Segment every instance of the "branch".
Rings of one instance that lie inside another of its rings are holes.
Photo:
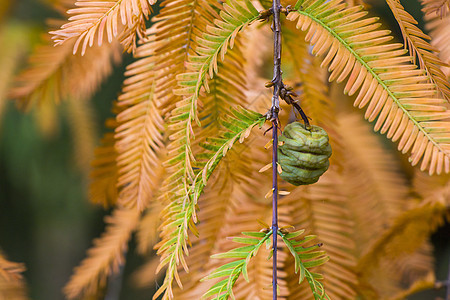
[[[272,6],[273,18],[272,28],[274,33],[274,73],[272,81],[274,88],[273,92],[272,105],[269,114],[272,125],[273,149],[272,159],[273,183],[272,189],[273,193],[272,204],[272,232],[277,233],[278,231],[278,196],[277,173],[277,163],[278,159],[277,155],[278,139],[278,115],[280,107],[279,102],[279,97],[282,86],[281,57],[281,33],[280,10],[281,7],[280,0],[273,0]],[[272,277],[273,299],[277,300],[277,234],[273,234],[273,270]]]

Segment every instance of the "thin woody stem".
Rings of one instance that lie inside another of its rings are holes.
[[[281,33],[280,10],[281,7],[280,0],[273,0],[272,6],[273,18],[273,23],[272,27],[274,34],[274,72],[272,81],[274,90],[273,91],[272,105],[270,111],[270,120],[272,121],[273,147],[273,157],[272,161],[273,179],[273,193],[272,208],[273,212],[272,217],[273,247],[273,275],[272,281],[273,287],[273,300],[277,300],[277,247],[278,225],[278,199],[277,168],[278,127],[278,113],[280,108],[279,103],[280,90],[282,86],[281,63]]]
[[[447,286],[446,294],[446,298],[444,299],[449,300],[450,300],[450,258],[449,256],[448,268],[448,272],[446,286],[447,284],[446,288]]]
[[[272,212],[272,221],[273,243],[273,299],[276,300],[277,298],[277,253],[278,219],[278,213],[277,209],[278,203],[278,199],[277,170],[277,158],[278,130],[278,126],[276,118],[273,122],[272,135],[273,133],[273,156],[272,160],[273,180],[273,189]]]

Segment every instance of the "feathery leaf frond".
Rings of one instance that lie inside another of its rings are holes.
[[[370,266],[364,269],[361,275],[361,280],[368,285],[363,285],[363,294],[372,294],[369,289],[370,285],[373,289],[373,295],[367,298],[376,299],[396,299],[402,292],[427,278],[433,271],[433,261],[431,248],[427,242],[418,249],[414,252],[409,254],[405,253],[399,256],[395,259],[383,258],[379,261],[377,266]]]
[[[234,246],[228,242],[227,237],[239,235],[243,231],[257,231],[260,227],[256,221],[261,220],[268,221],[271,209],[270,201],[264,197],[269,187],[268,172],[259,174],[258,170],[269,158],[270,151],[264,151],[263,147],[268,139],[262,135],[257,135],[249,139],[245,145],[235,145],[232,150],[219,165],[226,170],[218,170],[214,173],[216,177],[224,177],[223,172],[234,168],[229,180],[232,181],[232,186],[210,185],[209,189],[217,190],[202,196],[199,200],[199,217],[201,221],[199,225],[200,240],[197,244],[201,245],[203,239],[214,244],[208,255],[228,251]],[[272,263],[266,259],[270,252],[264,248],[259,250],[266,253],[253,258],[248,270],[249,283],[242,278],[236,282],[234,293],[237,299],[272,299],[271,290],[266,288],[271,285]],[[211,287],[203,282],[180,295],[197,299]],[[204,266],[200,271],[200,278],[209,275],[221,262],[203,256]],[[209,220],[207,210],[212,208],[221,210],[213,213],[217,217],[213,221],[215,233],[213,237],[209,238],[208,226],[203,221]],[[223,199],[221,205],[216,207],[212,204],[205,203],[205,196],[212,197],[217,194],[224,194],[227,199]],[[278,284],[280,296],[287,296],[287,290],[281,274]],[[192,276],[199,269],[193,269]],[[283,251],[280,256],[288,256]],[[221,188],[228,189],[221,192]],[[284,268],[280,262],[279,267]],[[188,273],[185,277],[192,275]]]
[[[202,299],[207,299],[207,298],[219,300],[226,300],[230,297],[235,300],[235,297],[232,290],[241,273],[248,282],[248,266],[252,258],[257,255],[259,248],[265,243],[270,246],[270,237],[274,234],[270,231],[266,233],[262,232],[241,232],[246,237],[235,237],[231,239],[234,242],[247,245],[242,247],[235,248],[225,253],[217,254],[213,255],[212,258],[236,258],[239,260],[235,260],[220,267],[203,279],[203,280],[207,280],[224,277],[226,278],[213,285],[203,296]]]
[[[246,62],[242,55],[242,50],[245,46],[245,41],[238,36],[235,41],[233,49],[229,50],[224,61],[219,61],[218,64],[219,73],[209,80],[209,85],[210,91],[205,96],[201,95],[199,99],[202,105],[199,111],[199,115],[202,125],[200,129],[194,132],[198,140],[202,141],[206,137],[217,135],[222,128],[221,120],[223,116],[230,114],[230,109],[239,105],[245,107],[247,102],[244,92],[246,88],[246,79],[245,68]]]
[[[450,67],[447,66],[450,65],[450,48],[449,44],[450,38],[450,15],[441,18],[439,15],[433,14],[429,14],[424,17],[426,23],[425,27],[429,32],[432,39],[430,44],[439,51],[438,55],[441,60],[442,61],[448,65],[441,67],[442,71],[446,74],[447,78],[450,78]]]
[[[439,16],[440,18],[445,17],[450,9],[450,0],[422,0],[423,9],[421,10],[426,14],[424,15],[429,15],[434,14]]]
[[[196,55],[195,48],[198,46],[197,41],[206,30],[206,25],[213,25],[214,20],[220,18],[218,11],[220,7],[219,3],[213,0],[180,0],[176,1],[166,0],[161,4],[162,8],[158,17],[153,18],[156,22],[153,27],[158,45],[155,51],[159,59],[156,65],[156,78],[157,84],[156,91],[161,102],[158,107],[165,113],[173,110],[178,102],[182,100],[182,97],[173,93],[179,87],[175,76],[188,72],[187,65],[188,57]]]
[[[289,233],[284,233],[280,230],[278,233],[294,258],[295,264],[295,274],[300,271],[299,278],[299,283],[306,279],[311,289],[313,295],[315,300],[324,299],[330,299],[321,283],[317,279],[322,279],[322,275],[315,273],[313,273],[308,269],[320,266],[329,260],[329,257],[325,255],[325,251],[316,251],[321,245],[306,246],[306,244],[317,236],[306,236],[300,240],[297,238],[304,233],[304,229]]]
[[[206,143],[200,145],[210,152],[210,158],[204,163],[199,163],[203,170],[195,177],[194,185],[200,184],[194,189],[194,202],[197,202],[198,199],[212,173],[217,165],[232,147],[238,139],[241,144],[250,134],[252,129],[257,125],[262,126],[266,120],[266,117],[258,113],[238,107],[237,109],[231,109],[232,115],[228,116],[221,122],[225,130],[222,134],[222,137],[216,138],[206,139]],[[201,174],[201,182],[199,177]]]
[[[367,7],[368,3],[367,5],[364,0],[345,0],[346,3],[350,6],[356,6],[361,5],[365,7]]]
[[[219,53],[223,62],[229,46],[232,49],[237,33],[245,28],[249,24],[258,18],[259,14],[250,2],[243,2],[248,7],[244,8],[237,2],[229,5],[225,5],[225,10],[221,12],[222,20],[216,20],[215,27],[211,26],[207,26],[208,34],[204,34],[198,41],[199,46],[194,50],[199,54],[196,56],[188,56],[189,61],[187,69],[191,72],[177,75],[178,84],[182,87],[174,91],[174,94],[184,96],[184,100],[177,102],[177,108],[172,110],[172,114],[169,127],[173,132],[169,139],[175,140],[169,146],[169,152],[173,153],[170,158],[171,164],[178,171],[173,175],[181,176],[184,189],[189,183],[193,181],[194,173],[192,167],[192,162],[194,159],[191,148],[191,141],[193,133],[192,121],[200,122],[197,113],[197,103],[200,93],[201,88],[204,87],[209,92],[209,87],[207,83],[207,76],[211,79],[218,69],[218,58]]]
[[[25,270],[25,266],[23,264],[19,263],[12,262],[8,260],[0,253],[0,276],[7,281],[11,281],[16,280],[22,278],[21,272],[22,274]]]
[[[132,233],[136,228],[139,220],[140,212],[134,208],[130,210],[122,208],[118,208],[109,216],[105,217],[105,221],[107,225],[105,233],[98,239],[94,241],[94,246],[88,250],[88,257],[84,259],[80,265],[74,269],[74,273],[64,289],[65,294],[69,299],[73,299],[83,295],[89,295],[93,294],[102,286],[106,284],[107,277],[113,272],[117,272],[124,260],[124,256],[127,250],[127,245]]]
[[[261,135],[254,135],[244,144],[235,144],[232,151],[228,152],[214,171],[197,203],[198,207],[198,219],[202,221],[195,225],[199,235],[197,236],[191,233],[189,238],[191,245],[186,262],[189,267],[189,273],[180,272],[180,277],[183,284],[183,290],[177,289],[175,293],[175,299],[199,299],[211,286],[206,282],[199,282],[199,280],[214,270],[218,262],[209,258],[212,254],[224,252],[229,250],[228,245],[225,241],[226,237],[240,234],[242,228],[239,224],[241,220],[245,222],[247,215],[253,222],[253,226],[246,228],[250,230],[256,230],[258,225],[255,221],[258,213],[244,213],[242,218],[237,215],[238,207],[242,208],[245,204],[236,204],[236,200],[249,200],[249,195],[240,193],[241,187],[248,185],[254,188],[258,187],[258,191],[264,193],[266,186],[259,188],[265,181],[267,174],[258,173],[258,165],[252,162],[259,162],[259,156],[268,154],[262,151],[264,143],[255,145],[255,141],[264,141],[265,137]],[[241,280],[236,283],[236,297],[240,299],[242,294],[250,298],[266,294],[270,291],[264,289],[270,282],[266,272],[261,271],[271,268],[271,262],[266,260],[263,255],[255,259],[249,270],[250,283]],[[216,121],[211,119],[210,129],[206,128],[199,133],[203,136],[206,132],[209,137],[217,135],[218,128],[224,127]],[[223,232],[223,229],[236,226],[236,230]],[[201,115],[207,110],[217,115],[215,109],[209,110],[206,106]],[[212,81],[220,85],[220,81],[216,77]],[[210,95],[214,95],[213,83],[211,83],[211,91]],[[225,217],[230,217],[230,221],[225,221]],[[233,224],[233,226],[224,226],[224,224]],[[260,194],[260,198],[264,198],[264,194]],[[212,106],[216,100],[210,104]],[[256,196],[252,193],[251,197]]]
[[[331,73],[329,80],[341,82],[348,78],[344,92],[352,95],[360,90],[354,104],[360,108],[368,105],[365,116],[369,121],[373,121],[378,117],[375,127],[376,132],[381,129],[381,133],[387,133],[387,137],[395,141],[400,140],[398,149],[404,153],[411,150],[412,154],[410,158],[412,165],[416,165],[421,159],[421,170],[428,169],[430,174],[446,172],[450,172],[450,145],[446,137],[450,131],[450,123],[443,121],[450,117],[450,113],[444,105],[447,100],[436,97],[436,91],[433,84],[428,82],[428,77],[411,63],[411,57],[405,56],[400,44],[385,44],[392,39],[388,31],[376,29],[381,25],[375,21],[379,18],[362,18],[367,14],[359,7],[346,8],[338,1],[311,0],[297,2],[295,10],[288,15],[288,20],[297,21],[297,28],[307,32],[305,40],[314,46],[311,52],[318,56],[326,54],[322,63]]]
[[[10,97],[18,100],[18,105],[23,108],[28,108],[35,103],[41,103],[45,101],[52,101],[58,103],[65,98],[73,98],[74,100],[87,99],[96,91],[103,79],[112,72],[112,62],[118,63],[120,60],[120,45],[115,43],[102,47],[93,47],[83,58],[79,55],[72,55],[70,49],[74,44],[70,42],[65,44],[60,47],[55,47],[50,44],[49,35],[44,36],[44,43],[37,46],[29,59],[29,67],[22,72],[15,80],[15,83],[10,92]]]
[[[249,1],[242,1],[240,2],[231,2],[224,4],[224,10],[220,11],[221,20],[215,20],[215,26],[206,26],[207,33],[200,37],[197,42],[199,46],[195,50],[198,55],[193,57],[189,57],[188,68],[190,72],[177,75],[178,84],[182,87],[174,92],[175,94],[184,96],[186,104],[177,109],[177,115],[181,116],[180,111],[186,115],[189,114],[190,120],[196,120],[198,123],[197,110],[197,103],[202,86],[209,92],[208,80],[213,78],[214,74],[218,72],[218,64],[219,54],[222,61],[225,59],[225,55],[229,47],[231,50],[233,48],[236,35],[250,24],[259,18],[259,13]]]
[[[180,274],[180,278],[183,284],[183,289],[175,289],[175,299],[190,299],[188,298],[198,299],[203,295],[206,290],[205,283],[199,280],[212,271],[211,261],[211,255],[218,252],[213,245],[222,237],[218,234],[223,226],[223,222],[222,218],[225,211],[229,208],[235,183],[227,172],[229,160],[234,156],[238,155],[239,148],[245,145],[235,145],[233,150],[225,157],[214,172],[197,203],[198,207],[198,219],[202,221],[196,224],[196,236],[191,232],[189,238],[190,244],[189,255],[186,259],[186,262],[189,267],[189,273],[182,271]],[[208,248],[204,247],[208,244]],[[192,292],[196,293],[193,296]]]
[[[0,299],[6,299],[23,300],[28,299],[26,292],[26,288],[24,283],[22,274],[25,270],[25,266],[20,263],[11,262],[4,257],[2,252],[0,252]]]
[[[220,13],[223,20],[216,20],[215,27],[206,24],[206,28],[209,33],[195,38],[197,45],[194,50],[197,55],[187,55],[183,57],[188,59],[187,68],[190,72],[176,75],[176,79],[181,88],[174,91],[174,96],[183,96],[183,100],[177,101],[176,108],[171,111],[171,116],[169,120],[169,130],[172,134],[168,137],[173,141],[168,145],[169,158],[166,165],[169,176],[166,180],[163,189],[166,191],[163,202],[170,203],[163,212],[168,215],[168,222],[162,225],[163,229],[161,234],[162,240],[159,244],[158,253],[161,253],[161,263],[160,268],[167,265],[165,281],[154,297],[155,298],[164,292],[164,298],[173,298],[172,283],[175,278],[181,287],[181,283],[177,269],[179,264],[188,269],[184,258],[183,251],[187,252],[188,229],[195,230],[196,215],[195,210],[196,201],[203,190],[206,182],[200,188],[193,167],[194,158],[191,147],[191,140],[193,136],[193,130],[192,121],[199,123],[197,111],[197,103],[202,86],[208,91],[207,74],[210,70],[209,78],[211,79],[218,68],[217,55],[221,54],[222,62],[225,57],[228,47],[232,48],[236,34],[260,15],[250,3],[243,2],[247,4],[245,9],[238,4],[229,6],[225,5],[225,10]],[[224,154],[216,157],[217,161],[205,169],[214,169]],[[214,15],[211,11],[213,7],[208,5],[202,9],[209,11],[208,15]],[[160,30],[156,24],[157,40],[162,38]],[[181,55],[190,53],[188,48],[183,50]],[[173,221],[182,219],[181,224]],[[210,175],[200,175],[203,179]],[[189,46],[191,37],[187,36]],[[185,43],[184,37],[180,42]],[[168,50],[174,49],[170,46]],[[166,62],[164,65],[171,65]],[[173,56],[173,61],[177,60]]]
[[[219,54],[222,61],[224,60],[228,47],[233,48],[236,35],[250,24],[259,18],[259,13],[249,1],[241,1],[237,2],[228,2],[224,4],[224,10],[220,11],[221,20],[215,20],[215,26],[207,26],[207,32],[198,41],[199,46],[195,50],[199,55],[189,59],[188,68],[191,72],[183,74],[177,76],[178,82],[181,88],[175,93],[188,97],[193,104],[193,110],[197,107],[197,101],[202,87],[205,87],[206,91],[209,92],[208,80],[213,78],[214,74],[218,72],[218,64]],[[194,114],[193,119],[196,119]]]
[[[217,235],[223,224],[219,221],[221,215],[230,203],[230,194],[237,181],[244,179],[248,172],[248,165],[241,167],[237,166],[237,161],[247,162],[246,154],[241,152],[248,145],[235,145],[235,150],[222,159],[220,166],[215,172],[214,181],[208,183],[209,188],[205,192],[196,202],[198,206],[199,213],[198,218],[203,221],[196,227],[197,234],[190,237],[190,254],[187,260],[190,273],[180,272],[180,278],[184,286],[183,292],[176,290],[175,298],[182,297],[191,297],[198,298],[202,293],[200,289],[197,296],[189,295],[189,289],[196,285],[204,272],[205,263],[213,252],[212,248],[208,251],[200,250],[205,248],[205,241],[212,246],[219,237]],[[228,51],[224,61],[218,61],[218,67],[220,72],[209,81],[210,92],[205,95],[201,95],[199,100],[202,104],[199,113],[202,127],[193,129],[196,139],[193,150],[201,153],[206,152],[202,145],[208,142],[207,137],[220,136],[222,130],[226,129],[222,121],[227,115],[233,115],[230,109],[239,104],[244,106],[247,100],[244,94],[246,80],[244,71],[245,61],[242,57],[242,48],[246,46],[239,35],[235,41],[234,47]],[[207,157],[197,157],[202,161]],[[196,168],[201,167],[201,163],[195,165]],[[234,169],[230,173],[230,167]]]
[[[409,52],[413,58],[413,63],[415,64],[417,60],[421,69],[425,70],[430,82],[436,84],[436,87],[443,97],[449,100],[450,96],[450,90],[449,88],[450,84],[439,66],[445,65],[434,52],[436,49],[429,44],[430,37],[424,33],[416,25],[419,23],[404,9],[399,0],[386,0],[400,27],[404,39],[404,43],[409,50]]]
[[[173,132],[169,139],[175,140],[169,146],[169,152],[172,153],[169,162],[172,167],[177,170],[176,174],[181,176],[184,186],[193,181],[194,173],[192,167],[193,156],[191,148],[191,139],[193,132],[192,121],[200,122],[197,113],[197,103],[202,86],[209,92],[209,87],[207,83],[207,77],[208,71],[210,80],[218,69],[218,54],[224,60],[228,47],[232,48],[237,33],[242,30],[250,23],[258,18],[259,14],[253,6],[248,2],[243,2],[247,4],[246,10],[238,3],[231,6],[225,5],[225,10],[220,13],[223,20],[216,20],[216,26],[207,26],[208,34],[204,34],[198,41],[199,46],[194,50],[199,54],[196,56],[188,56],[188,69],[192,72],[177,75],[178,84],[182,87],[175,91],[174,94],[184,96],[184,100],[177,102],[177,108],[172,111],[169,128]]]
[[[145,28],[144,22],[151,12],[151,5],[157,1],[149,0],[121,0],[111,1],[101,0],[97,1],[89,0],[79,0],[74,4],[78,8],[69,9],[67,13],[72,16],[69,18],[69,22],[61,26],[59,30],[49,32],[54,35],[52,39],[59,45],[73,38],[77,38],[73,45],[73,54],[76,54],[81,44],[81,55],[84,55],[88,46],[93,47],[96,36],[98,46],[102,46],[105,32],[109,43],[112,43],[114,38],[130,29],[135,29],[126,35],[137,35],[144,36],[143,28]],[[127,37],[122,37],[123,40],[127,41]]]
[[[148,41],[137,49],[136,56],[140,59],[128,66],[125,75],[129,76],[125,81],[122,93],[119,97],[117,105],[122,111],[115,117],[118,123],[115,136],[116,141],[115,146],[117,153],[117,162],[119,170],[118,186],[119,190],[119,203],[135,206],[142,211],[148,204],[153,196],[157,182],[160,177],[161,165],[161,156],[165,147],[163,141],[162,132],[164,128],[164,122],[159,110],[156,106],[157,99],[155,93],[154,71],[153,40],[153,35],[149,35]]]
[[[228,116],[228,119],[223,121],[223,125],[226,130],[221,137],[211,138],[202,146],[209,152],[206,156],[205,163],[201,163],[201,169],[196,174],[192,184],[185,189],[178,192],[167,207],[163,210],[166,220],[162,225],[161,241],[156,247],[161,257],[161,262],[159,269],[167,265],[165,281],[158,291],[154,296],[156,299],[160,294],[164,293],[164,298],[173,298],[172,285],[173,280],[176,279],[180,287],[182,286],[179,277],[177,268],[180,263],[187,272],[188,268],[184,258],[183,251],[187,254],[188,228],[196,234],[195,223],[197,220],[195,209],[196,203],[213,171],[221,160],[232,147],[234,143],[238,140],[242,143],[250,134],[251,129],[258,124],[262,125],[265,121],[265,117],[260,114],[240,108],[232,110],[233,116]]]

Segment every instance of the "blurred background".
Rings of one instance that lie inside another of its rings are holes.
[[[74,107],[70,102],[64,102],[56,108],[47,107],[39,111],[32,109],[26,113],[18,111],[13,102],[6,97],[6,92],[15,74],[26,65],[26,58],[40,40],[40,36],[47,30],[46,22],[48,18],[60,17],[59,13],[51,8],[52,0],[0,0],[0,188],[0,248],[10,260],[25,263],[27,270],[25,274],[30,297],[34,299],[63,299],[62,288],[69,278],[73,269],[85,256],[85,252],[92,244],[92,240],[100,235],[103,229],[103,216],[109,212],[88,202],[87,197],[88,170],[83,162],[90,161],[95,146],[104,131],[104,121],[111,116],[111,104],[120,91],[124,68],[133,59],[125,53],[122,62],[116,65],[112,74],[101,86],[90,102],[84,103],[82,107]],[[152,289],[133,289],[130,274],[143,259],[134,255],[132,243],[123,276],[115,277],[114,290],[107,291],[108,299],[151,299]],[[435,233],[432,240],[435,246],[437,278],[444,281],[447,277],[448,262],[450,251],[450,229],[448,224]],[[371,1],[377,14],[383,16],[387,24],[395,26],[395,22],[383,1]],[[420,7],[416,1],[403,1],[405,8],[420,20]],[[443,291],[417,294],[413,299],[432,299]],[[72,122],[85,124],[79,131],[73,130]],[[78,108],[83,110],[83,120],[75,113]]]
[[[122,63],[116,65],[112,75],[102,85],[91,101],[78,109],[83,109],[86,120],[75,120],[77,108],[65,101],[54,109],[44,107],[40,110],[33,109],[25,113],[19,111],[11,100],[6,98],[6,92],[15,74],[26,65],[27,57],[41,39],[41,35],[47,30],[46,19],[51,18],[61,18],[59,13],[51,8],[52,1],[26,0],[0,0],[0,203],[0,248],[10,260],[25,263],[27,270],[25,274],[31,299],[63,299],[62,288],[69,278],[73,269],[85,256],[85,252],[92,244],[92,240],[103,232],[103,215],[110,213],[101,207],[90,204],[87,199],[87,180],[88,170],[78,162],[89,161],[92,157],[94,148],[102,134],[106,118],[111,117],[111,103],[118,96],[123,78],[124,66],[131,61],[131,57],[125,53]],[[71,122],[81,122],[86,121],[80,132],[74,132]],[[125,289],[126,299],[141,299]],[[110,292],[110,299],[118,299],[118,292]],[[151,291],[143,291],[143,295],[151,296]],[[129,262],[133,264],[133,256]]]

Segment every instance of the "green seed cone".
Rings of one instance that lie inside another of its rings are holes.
[[[280,177],[286,181],[294,185],[302,185],[311,184],[317,182],[319,178],[329,167],[329,158],[332,152],[328,136],[324,129],[314,125],[308,129],[298,122],[293,122],[285,127],[283,134],[279,138],[280,144],[278,148],[278,161],[282,170]]]

